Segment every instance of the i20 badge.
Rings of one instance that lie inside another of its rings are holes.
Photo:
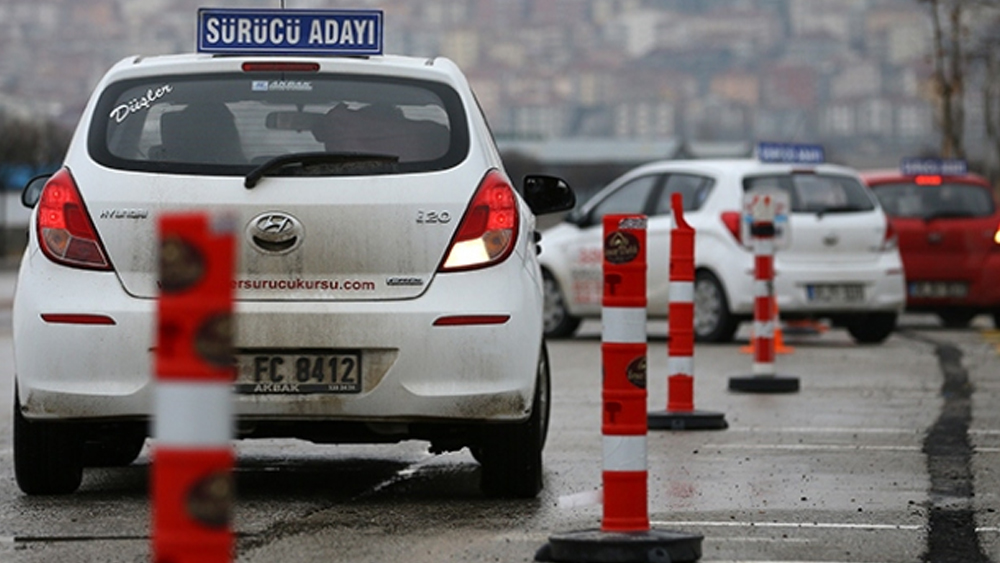
[[[275,211],[270,211],[256,216],[246,226],[245,233],[252,246],[263,253],[272,254],[284,254],[292,251],[299,246],[304,238],[304,230],[301,222],[289,214]]]

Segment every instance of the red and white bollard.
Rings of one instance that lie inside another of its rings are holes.
[[[646,217],[641,215],[610,215],[604,217],[604,290],[602,304],[602,372],[603,518],[600,530],[584,530],[551,536],[548,544],[536,553],[535,561],[576,562],[595,562],[647,561],[650,554],[675,563],[698,561],[701,555],[702,535],[651,529],[648,514],[646,355]]]
[[[604,217],[604,290],[602,304],[603,417],[602,421],[603,453],[604,512],[602,526],[603,531],[648,531],[647,496],[646,437],[647,432],[646,409],[647,394],[646,387],[647,358],[646,325],[646,217],[610,215]]]
[[[722,413],[694,410],[694,301],[695,263],[695,230],[684,220],[682,194],[674,193],[671,200],[674,227],[671,231],[669,266],[669,286],[668,325],[669,329],[668,352],[668,391],[666,411],[650,412],[648,416],[648,429],[672,430],[727,429],[728,425]]]
[[[793,377],[780,377],[776,375],[775,358],[775,305],[774,288],[775,210],[776,204],[769,195],[756,195],[751,203],[751,225],[750,230],[754,253],[754,289],[753,356],[752,373],[750,377],[730,378],[729,390],[753,392],[794,392],[799,390],[799,380]]]
[[[759,376],[775,376],[775,369],[774,325],[773,288],[774,269],[773,264],[774,247],[773,238],[773,222],[755,222],[751,225],[755,256],[753,346],[754,351],[752,374]]]
[[[155,371],[156,378],[151,479],[152,509],[152,547],[154,563],[225,563],[232,561],[234,544],[231,528],[231,512],[234,495],[232,472],[235,456],[231,445],[233,421],[232,388],[235,372],[232,356],[232,283],[235,245],[232,225],[210,225],[206,215],[193,213],[162,216],[160,220],[160,275],[161,291],[158,306]]]

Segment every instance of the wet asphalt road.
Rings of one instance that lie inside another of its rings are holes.
[[[1000,475],[996,469],[1000,450],[1000,338],[983,316],[971,330],[942,330],[931,317],[907,317],[900,330],[882,346],[856,347],[843,330],[785,338],[795,352],[777,357],[778,373],[799,378],[802,390],[791,394],[744,394],[727,391],[727,378],[750,374],[751,358],[736,345],[697,346],[695,361],[695,404],[697,409],[722,413],[730,428],[705,431],[651,431],[648,438],[649,512],[653,528],[704,535],[702,562],[957,562],[1000,561]],[[552,534],[599,527],[603,509],[596,501],[601,479],[599,324],[588,323],[578,338],[550,343],[554,397],[543,494],[535,501],[493,501],[478,494],[478,467],[468,452],[431,456],[418,441],[394,446],[318,446],[302,442],[272,440],[238,445],[236,528],[238,536],[236,561],[249,563],[278,561],[529,562]],[[12,362],[8,311],[0,312],[0,467],[0,562],[149,561],[148,455],[126,468],[88,470],[81,491],[69,497],[31,498],[19,493],[12,474],[10,420]],[[666,325],[651,324],[649,344],[649,410],[666,409]]]

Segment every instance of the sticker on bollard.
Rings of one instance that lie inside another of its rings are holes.
[[[536,560],[559,562],[627,563],[662,562],[677,563],[695,561],[700,557],[703,536],[678,532],[651,530],[648,516],[647,425],[646,402],[647,357],[646,328],[646,217],[641,215],[608,215],[603,218],[604,238],[602,321],[602,386],[603,516],[600,530],[586,530],[552,536],[550,542],[536,553]]]
[[[671,198],[674,227],[671,231],[669,264],[668,347],[668,388],[667,407],[665,411],[656,411],[648,413],[648,428],[654,430],[719,430],[729,428],[724,415],[718,412],[694,410],[694,330],[695,230],[684,220],[682,194],[674,193]]]

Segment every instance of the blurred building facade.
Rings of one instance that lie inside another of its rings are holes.
[[[520,140],[579,138],[735,142],[755,139],[823,143],[830,158],[860,167],[895,163],[900,156],[935,151],[938,145],[933,103],[928,94],[930,27],[924,7],[915,0],[563,0],[355,0],[351,7],[379,7],[386,12],[386,52],[423,56],[448,56],[465,70],[498,138]],[[110,65],[125,56],[183,52],[194,49],[195,14],[201,0],[6,0],[0,4],[0,100],[12,100],[72,124],[78,117],[95,82]],[[287,8],[331,7],[328,0],[284,0]],[[275,8],[280,0],[244,0],[240,6]]]

